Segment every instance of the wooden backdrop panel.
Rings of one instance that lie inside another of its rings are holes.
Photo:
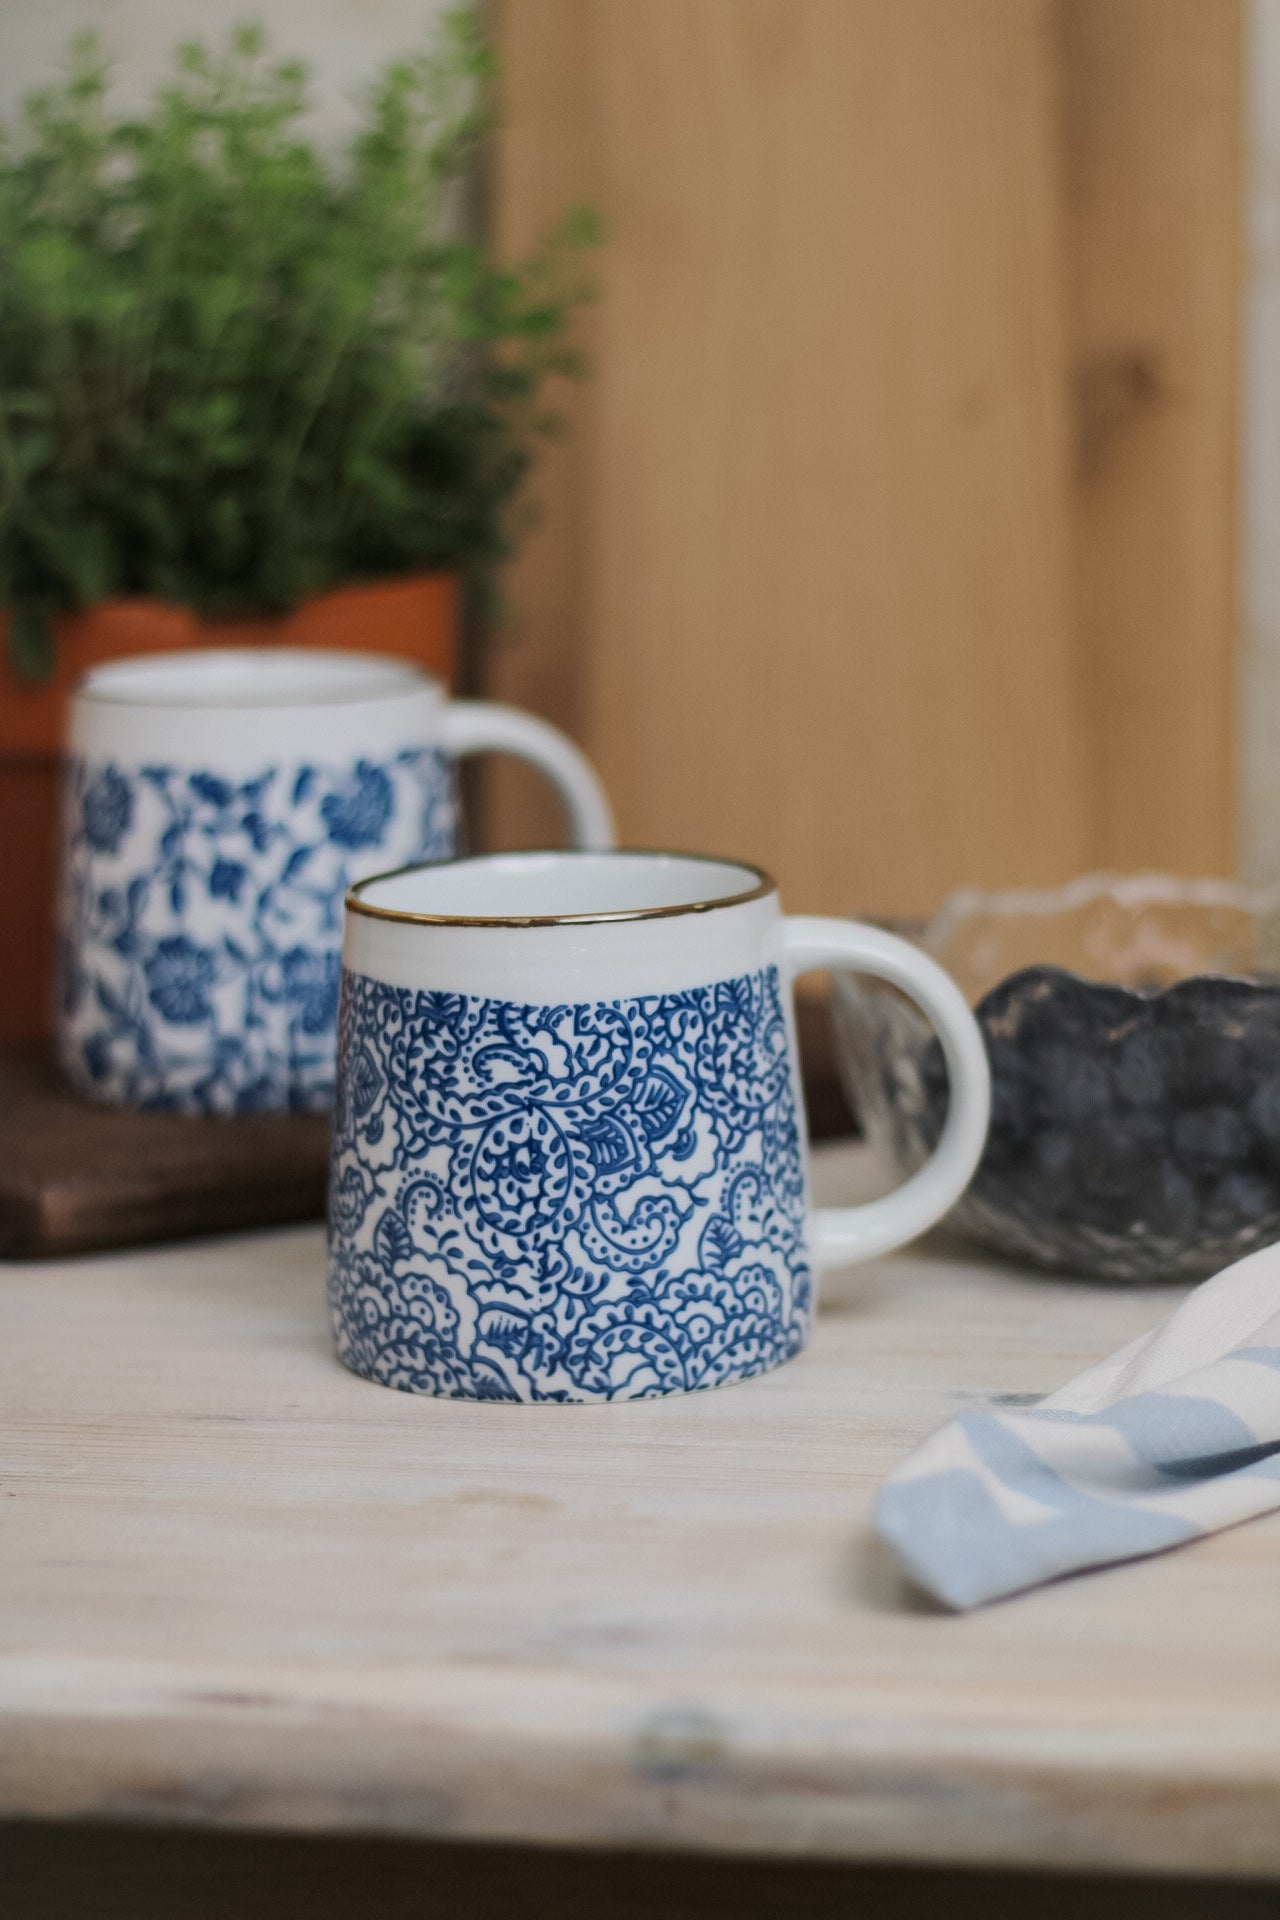
[[[542,446],[529,504],[538,524],[507,572],[503,628],[480,663],[480,690],[548,716],[594,750],[587,726],[584,664],[590,648],[588,598],[593,568],[595,458],[593,402],[604,372],[599,355],[598,310],[591,310],[577,328],[593,359],[593,385],[582,388],[561,383],[553,401],[568,431]],[[583,201],[605,209],[599,135],[600,107],[591,49],[597,0],[550,0],[548,5],[502,0],[498,20],[504,74],[503,121],[492,174],[491,219],[497,244],[513,257],[533,247],[566,207]],[[563,843],[564,819],[544,780],[513,759],[492,757],[483,764],[479,844],[555,845]],[[613,237],[594,277],[604,286],[614,250]]]
[[[629,842],[734,850],[773,866],[796,907],[925,912],[954,884],[1053,881],[1105,858],[1222,867],[1230,850],[1229,626],[1230,510],[1222,508],[1223,450],[1229,440],[1235,111],[1227,82],[1236,0],[1114,1],[1133,50],[1171,21],[1160,77],[1135,91],[1143,113],[1155,95],[1163,130],[1122,141],[1124,77],[1095,81],[1100,45],[1119,30],[1080,0],[710,0],[508,0],[500,13],[510,115],[496,170],[499,237],[517,249],[569,198],[592,198],[608,221],[592,385],[572,401],[573,432],[539,482],[545,520],[512,574],[513,638],[493,659],[489,685],[570,725],[601,764]],[[1101,289],[1123,272],[1126,221],[1096,214],[1097,192],[1136,172],[1149,270],[1158,289],[1199,288],[1199,304],[1180,330],[1176,393],[1196,392],[1111,512],[1118,435],[1084,462],[1075,405],[1098,403],[1097,342],[1116,337]],[[1180,169],[1173,214],[1149,206],[1171,108],[1212,51],[1195,159]],[[493,779],[489,829],[496,839],[546,840],[555,820],[526,782]],[[1195,790],[1176,806],[1141,799],[1152,767],[1184,765]],[[1213,257],[1229,284],[1214,300],[1190,256],[1214,217],[1226,228]],[[1164,581],[1150,616],[1132,566],[1162,567],[1174,546],[1184,589]],[[1158,715],[1143,705],[1160,660],[1159,633],[1178,670],[1163,681]],[[1110,612],[1118,580],[1128,618]]]
[[[1110,867],[1160,866],[1191,872],[1234,872],[1237,382],[1242,232],[1242,17],[1235,0],[1072,0],[1063,9],[1068,293],[1080,427],[1075,519],[1075,613],[1090,753],[1092,859]]]

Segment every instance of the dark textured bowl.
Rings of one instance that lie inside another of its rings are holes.
[[[1280,1237],[1280,983],[1209,973],[1144,988],[1086,979],[1063,967],[1035,965],[1019,969],[980,996],[975,1008],[993,1067],[993,1114],[988,1144],[974,1181],[948,1222],[969,1237],[1023,1262],[1122,1282],[1198,1278]],[[917,1011],[893,993],[845,975],[834,983],[838,1049],[844,1081],[870,1139],[904,1175],[919,1166],[935,1144],[947,1111],[947,1086],[940,1049]],[[1104,906],[1114,913],[1114,888]]]

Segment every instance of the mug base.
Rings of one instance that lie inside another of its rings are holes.
[[[335,1356],[349,1373],[366,1382],[418,1397],[481,1404],[523,1406],[609,1406],[702,1394],[752,1382],[791,1363],[807,1349],[807,1337],[786,1354],[761,1359],[760,1364],[688,1383],[625,1385],[594,1394],[560,1388],[516,1393],[508,1380],[477,1381],[449,1386],[426,1382],[419,1383],[408,1377],[387,1377],[361,1367],[335,1343]]]

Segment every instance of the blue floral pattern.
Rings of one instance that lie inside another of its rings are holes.
[[[452,768],[441,749],[423,748],[337,767],[294,762],[237,779],[211,770],[74,762],[69,770],[61,914],[60,1043],[65,1068],[82,1091],[112,1103],[197,1113],[326,1108],[332,1101],[344,892],[359,877],[413,860],[447,858],[455,852],[456,812]]]
[[[773,970],[669,995],[551,1008],[398,988],[344,973],[330,1194],[329,1300],[338,1353],[352,1370],[390,1386],[451,1397],[530,1401],[626,1400],[725,1384],[781,1364],[803,1346],[811,1314],[802,1158],[779,976]]]
[[[354,850],[377,845],[381,840],[393,807],[393,787],[388,774],[381,768],[362,761],[357,766],[351,779],[341,788],[326,795],[321,803],[321,813],[329,838],[334,844]]]
[[[132,792],[129,783],[114,767],[104,767],[85,787],[80,802],[81,827],[86,843],[97,851],[114,853],[131,823],[133,808]]]
[[[184,934],[159,939],[143,965],[149,1003],[166,1021],[179,1026],[201,1026],[212,1016],[211,992],[216,972],[216,956],[213,949],[196,945]]]

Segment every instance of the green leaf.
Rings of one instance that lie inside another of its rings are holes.
[[[54,230],[34,234],[18,247],[14,260],[15,272],[40,287],[52,287],[65,282],[75,259],[75,245],[70,235]]]
[[[0,413],[12,420],[23,419],[48,419],[54,410],[50,395],[37,389],[10,388],[6,390],[0,390]]]
[[[46,533],[42,540],[50,566],[55,567],[69,589],[73,604],[88,606],[105,597],[112,585],[111,571],[112,553],[110,539],[104,527],[96,521],[82,519],[78,524],[65,526],[56,540],[51,540]]]
[[[15,435],[12,456],[14,466],[23,479],[29,479],[41,469],[52,464],[55,456],[56,446],[54,435],[48,431],[27,429],[19,435]]]

